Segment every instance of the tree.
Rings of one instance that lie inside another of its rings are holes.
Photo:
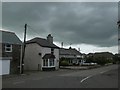
[[[86,63],[90,63],[93,62],[93,57],[91,56],[86,58]]]
[[[113,62],[114,64],[119,63],[120,63],[120,59],[119,54],[115,54],[113,58]]]
[[[68,59],[63,57],[60,59],[60,61],[59,65],[62,66],[68,66],[69,64]]]

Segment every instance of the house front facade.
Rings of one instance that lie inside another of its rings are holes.
[[[21,47],[22,43],[19,38],[18,38],[14,32],[4,31],[0,30],[0,34],[2,38],[0,41],[0,63],[2,66],[2,68],[0,72],[0,75],[13,74],[19,73],[19,69],[21,54]]]
[[[32,39],[28,41],[27,40],[25,51],[24,67],[25,70],[47,70],[51,69],[49,70],[53,69],[55,70],[59,69],[59,47],[58,47],[54,44],[53,43],[53,38],[50,33],[47,37],[47,39],[39,38],[37,37]]]
[[[60,60],[64,59],[65,60],[70,64],[68,65],[78,65],[82,58],[82,54],[78,51],[75,49],[70,47],[69,49],[61,48],[60,49]]]

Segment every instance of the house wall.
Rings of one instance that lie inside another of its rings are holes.
[[[64,57],[65,58],[75,58],[75,56],[73,55],[60,55],[60,58]]]
[[[41,68],[41,61],[42,57],[38,54],[41,53],[41,49],[39,45],[35,43],[31,43],[33,44],[27,44],[25,50],[24,64],[24,69],[27,70],[40,70]]]
[[[42,47],[39,45],[35,43],[30,43],[32,44],[27,44],[26,47],[25,55],[24,64],[24,69],[27,70],[42,70],[42,65],[43,61],[42,63],[42,58],[45,54],[50,53],[51,53],[51,48],[43,47]],[[60,68],[59,67],[59,49],[54,49],[54,54],[56,58],[56,63],[55,61],[56,65],[55,63],[56,66],[56,69]],[[40,52],[40,56],[39,54]]]
[[[54,51],[56,58],[56,69],[59,69],[59,49],[55,49],[55,53]]]
[[[19,73],[19,68],[18,67],[20,63],[21,47],[21,45],[16,44],[12,44],[12,52],[5,52],[5,44],[0,43],[0,57],[4,58],[6,58],[1,60],[9,59],[10,61],[10,74]]]
[[[13,48],[12,55],[12,59],[10,63],[10,69],[11,67],[10,72],[11,73],[20,73],[20,69],[18,68],[20,65],[21,51],[21,45],[15,44],[11,47]]]
[[[60,59],[61,61],[62,59],[61,58],[67,58],[65,60],[71,65],[75,64],[79,64],[79,63],[82,58],[82,56],[80,55],[75,55],[71,54],[73,55],[70,55],[66,54],[68,55],[62,54],[60,54]]]

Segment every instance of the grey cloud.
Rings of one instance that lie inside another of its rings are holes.
[[[23,27],[24,23],[28,23],[33,29],[31,29],[28,27],[29,28],[28,32],[28,36],[34,37],[36,35],[43,35],[45,38],[48,33],[49,33],[53,34],[54,38],[54,40],[59,42],[63,42],[67,44],[73,43],[74,44],[79,44],[83,43],[97,45],[104,47],[104,46],[107,47],[117,45],[117,38],[111,38],[114,37],[117,35],[117,28],[116,24],[117,20],[117,3],[113,2],[109,3],[110,2],[102,3],[98,2],[94,3],[90,2],[83,3],[59,3],[50,3],[46,2],[46,3],[41,2],[29,3],[31,2],[24,3],[26,2],[20,3],[14,3],[4,2],[3,5],[3,13],[2,11],[3,17],[3,28],[7,28],[13,30],[21,35],[21,34],[23,31]]]

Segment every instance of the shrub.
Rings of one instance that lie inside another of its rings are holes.
[[[60,66],[68,66],[70,64],[66,61],[64,60],[60,62]]]

